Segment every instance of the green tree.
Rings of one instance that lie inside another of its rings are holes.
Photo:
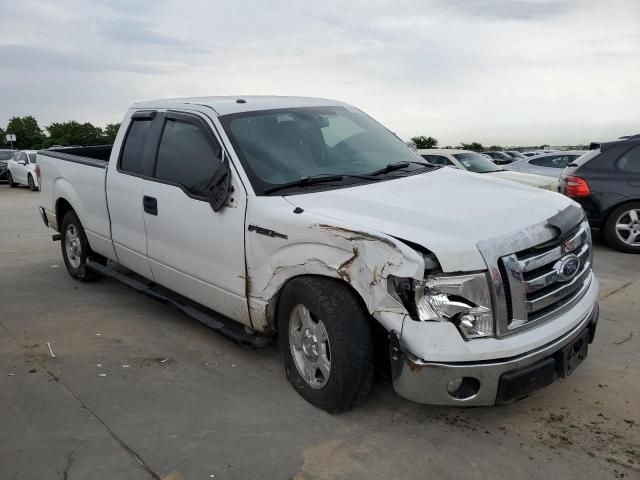
[[[4,146],[6,138],[5,135],[6,135],[5,131],[1,128],[0,129],[0,146]]]
[[[473,143],[461,143],[462,149],[480,152],[484,151],[485,149],[481,143],[475,142],[471,142]]]
[[[16,117],[11,118],[8,123],[6,130],[6,133],[15,134],[17,138],[14,144],[14,148],[24,149],[37,148],[41,145],[45,137],[34,116]]]
[[[499,145],[493,145],[489,147],[488,146],[488,150],[493,151],[503,151],[504,149],[504,147]]]
[[[88,122],[82,124],[75,121],[68,121],[66,122],[54,122],[47,127],[49,134],[47,141],[48,146],[55,145],[69,146],[74,145],[89,146],[103,144],[104,134],[101,128],[95,126]]]
[[[423,136],[418,136],[411,138],[411,141],[415,143],[416,147],[419,149],[423,149],[436,148],[438,144],[438,140],[433,137],[429,136],[429,137],[422,135]]]
[[[120,123],[112,123],[106,125],[104,129],[103,142],[105,144],[113,144],[118,131],[120,127]]]

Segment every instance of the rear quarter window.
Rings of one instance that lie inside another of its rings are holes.
[[[152,119],[134,119],[129,127],[122,151],[120,162],[120,168],[122,171],[136,174],[143,174],[143,154]]]
[[[616,168],[621,171],[634,174],[640,174],[640,145],[636,145],[621,155],[618,159],[616,163]]]

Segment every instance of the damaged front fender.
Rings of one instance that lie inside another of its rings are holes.
[[[254,232],[248,233],[246,243],[248,280],[247,287],[252,323],[256,329],[267,330],[273,327],[267,314],[267,306],[289,279],[302,275],[318,275],[341,279],[352,287],[361,297],[369,313],[379,320],[386,329],[400,331],[406,311],[387,291],[386,278],[391,275],[421,279],[424,271],[424,261],[421,255],[403,243],[387,235],[335,223],[329,224],[325,218],[318,218],[312,214],[294,214],[290,204],[281,198],[271,198],[265,203],[264,196],[256,207],[260,212],[250,209],[251,216],[247,224],[262,224],[281,233],[287,237],[259,235]],[[265,204],[272,204],[268,209]]]

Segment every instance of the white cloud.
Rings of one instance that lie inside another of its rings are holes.
[[[636,0],[614,0],[605,3],[594,0],[431,0],[368,1],[328,0],[324,2],[264,1],[152,0],[134,3],[121,0],[69,0],[62,5],[41,0],[22,0],[3,12],[0,24],[0,126],[12,115],[34,114],[42,124],[69,119],[102,123],[118,121],[130,103],[147,98],[229,94],[279,94],[330,97],[354,103],[406,138],[419,133],[436,136],[443,145],[469,141],[504,144],[575,143],[639,132],[640,34],[636,33],[640,7]]]

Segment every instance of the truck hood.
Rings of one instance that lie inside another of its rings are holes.
[[[487,268],[477,247],[478,242],[521,230],[550,218],[574,202],[560,194],[504,180],[448,168],[442,168],[435,171],[402,178],[335,190],[287,196],[288,201],[310,213],[330,219],[337,226],[354,229],[366,229],[421,245],[435,254],[445,272],[483,270]]]
[[[557,192],[559,183],[558,179],[547,177],[540,175],[533,174],[514,171],[504,171],[491,172],[487,174],[497,178],[501,178],[517,182],[534,187],[545,189]]]

